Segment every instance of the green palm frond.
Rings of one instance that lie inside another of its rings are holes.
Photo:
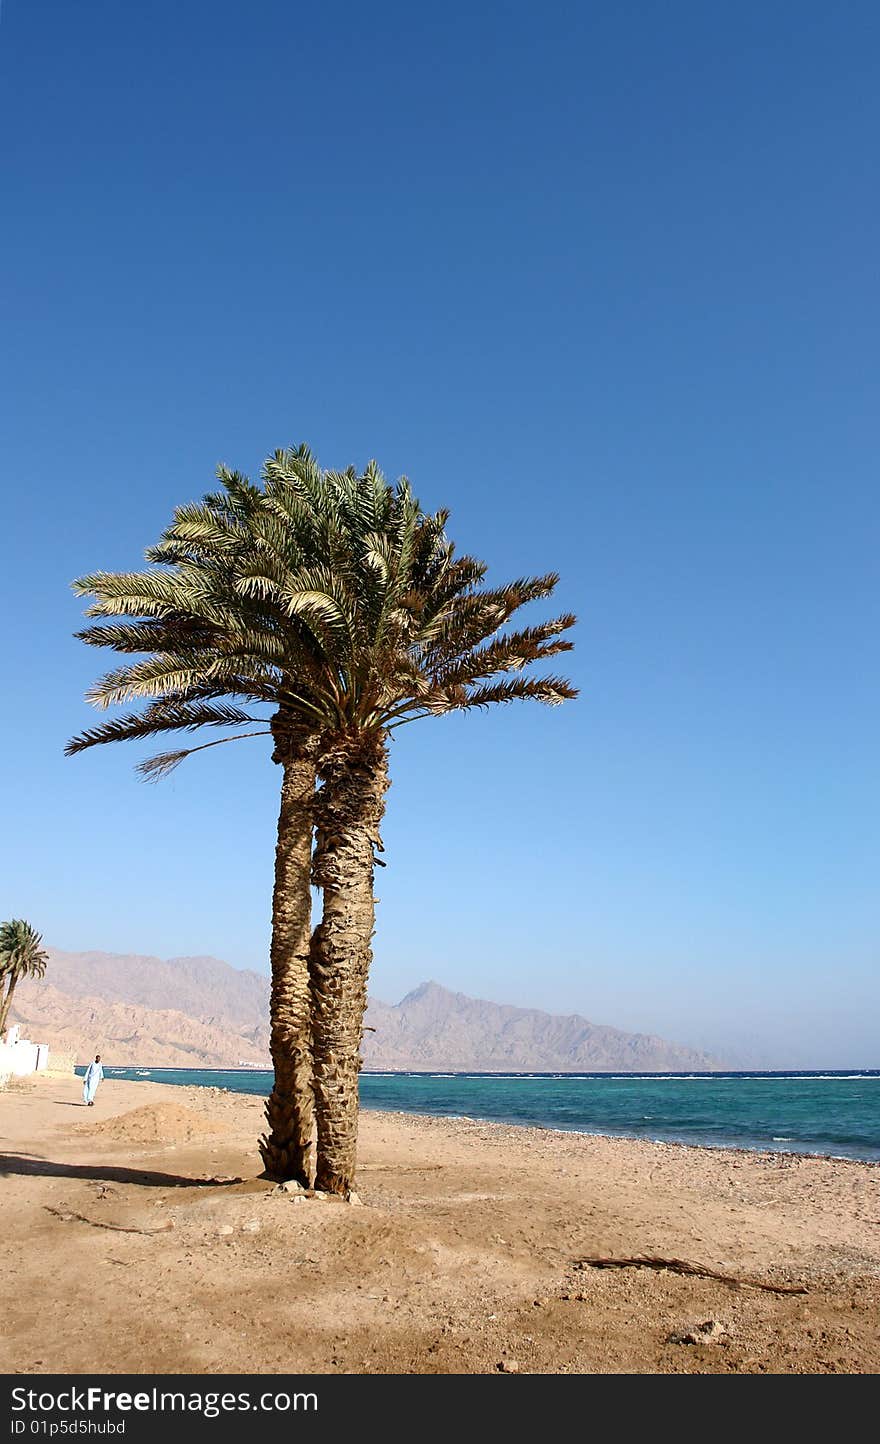
[[[495,683],[478,686],[471,689],[461,689],[461,693],[445,698],[442,694],[437,696],[436,701],[428,700],[429,711],[436,713],[459,710],[480,709],[517,700],[534,700],[553,707],[578,696],[578,691],[566,679],[553,677],[539,678],[526,678],[518,677]]]
[[[165,612],[174,610],[180,595],[179,579],[171,573],[158,569],[152,571],[137,573],[94,573],[77,579],[71,584],[77,596],[94,595],[97,600],[86,609],[86,616],[109,616],[132,615],[160,616]]]
[[[239,708],[226,705],[189,702],[155,704],[144,712],[117,718],[96,728],[88,729],[72,739],[65,746],[65,755],[71,756],[91,747],[113,741],[145,739],[167,731],[184,730],[196,730],[203,726],[238,726],[261,720]]]
[[[139,620],[128,623],[101,623],[83,629],[75,633],[76,638],[96,647],[109,647],[123,653],[145,653],[165,650],[184,641],[190,645],[208,646],[217,639],[218,629],[213,625],[194,618],[178,618],[163,620]]]
[[[102,709],[124,702],[156,698],[168,693],[180,694],[204,680],[210,681],[221,677],[227,665],[222,655],[212,650],[203,655],[196,653],[157,653],[142,660],[109,672],[94,685],[87,694],[87,700],[93,705]]]
[[[442,687],[469,682],[506,671],[520,671],[527,665],[573,649],[573,643],[561,634],[575,624],[574,615],[566,614],[534,627],[513,633],[499,635],[485,646],[472,649],[462,658],[448,666],[440,668],[435,679],[437,685]]]

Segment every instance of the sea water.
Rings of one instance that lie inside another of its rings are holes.
[[[365,1108],[547,1127],[553,1129],[717,1147],[829,1155],[880,1162],[880,1069],[846,1072],[792,1072],[620,1074],[486,1074],[361,1073],[361,1104]],[[105,1077],[213,1087],[266,1096],[272,1087],[272,1073],[259,1070],[136,1069],[105,1067]]]

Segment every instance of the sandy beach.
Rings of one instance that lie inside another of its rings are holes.
[[[0,1366],[6,1372],[606,1373],[876,1372],[880,1363],[880,1169],[876,1165],[792,1156],[726,1152],[368,1111],[361,1117],[360,1207],[316,1198],[298,1201],[258,1177],[262,1100],[210,1090],[107,1080],[91,1110],[82,1106],[80,1080],[60,1075],[0,1092],[2,1261],[5,1290]],[[646,1255],[686,1260],[741,1279],[806,1288],[807,1293],[777,1293],[664,1271],[599,1270],[579,1264],[585,1257]]]

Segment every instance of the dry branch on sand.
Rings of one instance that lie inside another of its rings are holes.
[[[134,1233],[151,1235],[165,1232],[174,1226],[170,1220],[155,1228],[144,1228],[129,1226],[91,1219],[75,1211],[58,1209],[44,1204],[46,1211],[63,1221],[80,1221],[93,1227],[128,1233]]]
[[[592,1268],[604,1269],[641,1268],[665,1270],[683,1275],[705,1277],[734,1288],[746,1287],[779,1294],[805,1294],[809,1291],[805,1286],[781,1284],[724,1274],[704,1265],[679,1259],[644,1255],[629,1257],[597,1257],[578,1260],[574,1266],[581,1269]]]

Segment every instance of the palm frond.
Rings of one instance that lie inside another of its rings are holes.
[[[533,627],[507,634],[500,634],[485,646],[473,649],[456,661],[438,669],[434,679],[437,686],[444,687],[471,682],[505,671],[519,671],[530,664],[573,649],[573,643],[561,634],[575,624],[576,618],[570,613]]]
[[[427,702],[428,709],[435,714],[459,710],[484,709],[490,706],[518,700],[533,700],[549,706],[554,706],[577,697],[580,693],[566,679],[554,677],[538,678],[519,677],[495,683],[462,690],[460,695],[453,695],[447,698],[441,694]]]
[[[191,748],[165,752],[139,763],[136,770],[145,780],[157,781],[171,773],[188,757],[213,747],[255,736],[272,736],[271,731],[267,729],[239,734],[233,737],[222,738]]]
[[[196,730],[203,726],[238,726],[262,720],[239,708],[218,704],[174,702],[155,704],[142,713],[128,715],[87,730],[71,739],[65,746],[65,755],[71,756],[94,746],[122,740],[139,740],[165,732],[180,730]]]

